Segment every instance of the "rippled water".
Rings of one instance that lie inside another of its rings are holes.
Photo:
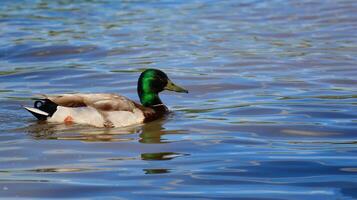
[[[13,198],[100,198],[140,199],[144,198],[167,199],[238,199],[357,199],[357,113],[356,102],[357,94],[357,2],[353,0],[256,1],[252,0],[232,1],[74,1],[1,1],[0,14],[0,197]],[[189,95],[166,92],[160,96],[173,112],[165,118],[148,124],[119,129],[101,129],[75,125],[69,126],[36,122],[31,115],[22,109],[20,105],[30,105],[33,95],[44,93],[56,94],[67,92],[116,92],[137,100],[136,82],[141,70],[150,67],[162,69],[176,82],[190,90]]]

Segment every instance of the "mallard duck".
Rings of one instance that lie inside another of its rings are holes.
[[[98,127],[122,127],[152,121],[159,118],[168,112],[168,108],[160,101],[159,93],[164,90],[168,90],[178,92],[188,93],[187,90],[174,84],[165,73],[157,69],[148,69],[140,74],[138,81],[137,90],[141,104],[138,103],[118,94],[94,93],[90,93],[86,94],[82,93],[54,95],[54,96],[45,95],[34,102],[34,107],[23,107],[35,116],[39,120],[45,120],[49,122],[86,124]]]

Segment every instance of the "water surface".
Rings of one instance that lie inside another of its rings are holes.
[[[94,198],[141,199],[145,197],[155,199],[311,199],[357,199],[357,136],[357,86],[357,2],[352,0],[253,1],[203,1],[51,1],[24,0],[20,1],[1,1],[0,9],[0,198]],[[158,68],[164,71],[176,82],[189,90],[189,94],[164,92],[161,96],[172,112],[164,118],[147,124],[124,128],[104,129],[75,125],[70,126],[36,122],[31,115],[22,109],[20,105],[31,105],[31,98],[37,94],[51,94],[79,92],[117,92],[138,101],[135,83],[141,71],[146,68]]]

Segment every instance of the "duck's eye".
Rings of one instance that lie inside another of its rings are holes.
[[[160,79],[154,79],[151,84],[152,87],[155,88],[161,88],[163,83],[162,82]]]

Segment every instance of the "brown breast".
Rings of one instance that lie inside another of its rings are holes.
[[[140,109],[143,113],[145,118],[144,121],[145,122],[149,122],[157,119],[165,115],[169,111],[167,107],[164,105],[163,104],[155,106],[149,107],[145,107],[135,102],[135,106]]]

